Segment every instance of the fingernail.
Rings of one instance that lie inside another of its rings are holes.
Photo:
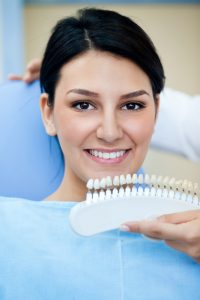
[[[128,226],[124,224],[123,223],[120,227],[121,232],[122,231],[129,232],[130,230],[129,226]]]

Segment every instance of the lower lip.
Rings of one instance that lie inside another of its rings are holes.
[[[129,150],[125,152],[123,156],[118,157],[109,159],[106,159],[98,157],[95,156],[90,154],[88,151],[84,151],[89,158],[98,163],[105,164],[112,164],[121,163],[128,155],[130,150]]]

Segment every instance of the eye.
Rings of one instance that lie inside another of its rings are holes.
[[[132,110],[137,111],[135,110],[140,110],[145,107],[145,105],[141,103],[131,102],[124,104],[122,107],[123,110]]]
[[[86,101],[80,101],[75,103],[74,104],[73,102],[72,107],[78,110],[83,110],[81,111],[88,110],[93,110],[94,108],[94,106],[88,102]]]

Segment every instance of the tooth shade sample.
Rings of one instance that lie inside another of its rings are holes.
[[[94,182],[94,189],[99,189],[100,187],[100,183],[99,179],[95,179]]]
[[[126,177],[126,182],[127,184],[131,184],[132,183],[132,179],[130,174],[127,174]]]
[[[94,183],[93,179],[89,179],[86,186],[87,186],[88,189],[93,189],[93,185]]]
[[[120,179],[120,185],[122,185],[126,184],[126,179],[124,175],[120,175],[119,181]]]
[[[108,187],[112,186],[112,180],[110,176],[107,176],[106,179],[106,186]]]
[[[132,178],[132,182],[133,184],[137,184],[138,182],[138,178],[137,174],[133,174]]]
[[[106,179],[104,178],[102,178],[100,182],[100,188],[104,189],[106,186]]]
[[[141,184],[143,183],[143,175],[141,174],[139,174],[138,179],[138,183]]]
[[[119,176],[115,176],[113,180],[113,185],[115,186],[119,186],[120,182],[119,180]]]

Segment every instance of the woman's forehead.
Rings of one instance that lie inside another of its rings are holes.
[[[62,67],[61,72],[60,85],[70,88],[83,88],[95,90],[98,89],[108,89],[115,86],[115,90],[119,89],[125,91],[121,93],[127,93],[129,89],[142,89],[147,88],[151,90],[150,80],[144,71],[133,62],[125,58],[114,55],[107,52],[95,51],[90,51],[78,56],[66,64]]]

